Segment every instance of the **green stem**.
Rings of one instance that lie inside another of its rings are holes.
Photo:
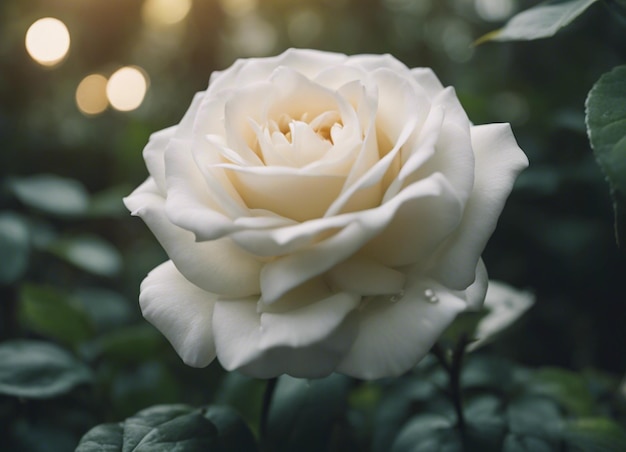
[[[268,379],[263,396],[261,412],[260,423],[260,437],[262,443],[266,441],[269,415],[270,406],[276,387],[278,380],[277,376],[276,378]]]
[[[465,425],[461,388],[460,382],[463,362],[466,348],[469,342],[467,337],[464,333],[459,339],[453,352],[449,375],[450,377],[450,392],[457,416],[457,420],[459,429],[463,435],[465,431]]]
[[[435,356],[448,375],[449,379],[449,395],[454,407],[457,418],[458,427],[462,435],[464,435],[466,425],[463,410],[463,406],[461,388],[460,382],[464,355],[467,346],[469,342],[467,335],[463,334],[459,338],[457,343],[452,353],[451,359],[448,358],[447,350],[438,343],[434,345],[431,351]]]

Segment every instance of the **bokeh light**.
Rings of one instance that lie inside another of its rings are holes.
[[[178,23],[185,19],[191,10],[192,4],[191,0],[146,0],[143,5],[142,10],[142,15],[143,19],[147,24],[157,26],[166,26]]]
[[[251,12],[257,8],[257,0],[220,0],[221,7],[226,14],[232,17],[239,17]]]
[[[481,18],[487,21],[492,21],[497,22],[505,19],[512,15],[516,7],[516,0],[475,0],[475,7],[476,11]]]
[[[65,24],[59,20],[51,17],[47,17],[38,20],[31,25],[26,33],[25,44],[27,50],[30,56],[38,63],[44,66],[54,66],[65,58],[70,48],[70,34]]]
[[[316,10],[308,9],[303,9],[296,12],[288,19],[287,32],[290,39],[293,44],[300,47],[305,47],[310,45],[322,33],[324,25],[323,18]]]
[[[103,75],[97,74],[92,74],[85,77],[80,83],[77,88],[75,97],[77,106],[81,112],[87,115],[96,115],[105,111],[108,106],[107,91],[107,79]]]
[[[148,83],[143,71],[137,67],[126,66],[119,69],[109,78],[106,88],[107,98],[114,109],[121,111],[129,111],[134,110],[140,106],[144,98],[147,91]]]
[[[256,56],[266,56],[273,52],[278,39],[277,31],[272,24],[264,19],[259,15],[251,14],[239,20],[233,28],[233,34],[231,38],[231,43],[236,52],[241,56],[255,57]]]

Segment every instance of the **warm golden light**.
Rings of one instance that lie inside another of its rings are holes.
[[[235,17],[239,17],[251,12],[257,8],[257,0],[220,0],[220,3],[225,13],[231,16]]]
[[[143,21],[151,25],[173,25],[183,20],[188,14],[191,8],[192,4],[191,0],[146,0],[143,5],[142,12]]]
[[[143,72],[139,68],[127,66],[119,69],[110,77],[106,87],[106,91],[109,102],[116,109],[120,111],[130,111],[139,107],[144,99],[147,89],[147,81]]]
[[[64,23],[55,18],[47,17],[38,20],[31,25],[26,34],[25,42],[26,48],[30,56],[38,63],[45,66],[52,66],[58,63],[65,58],[69,50],[70,44],[70,36],[67,28]]]
[[[105,111],[108,106],[107,91],[107,78],[99,74],[92,74],[85,77],[78,86],[76,92],[76,103],[80,111],[87,115],[96,115]]]

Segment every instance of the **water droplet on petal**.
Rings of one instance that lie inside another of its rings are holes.
[[[437,303],[439,300],[438,296],[436,294],[432,289],[427,289],[424,291],[424,295],[429,303]]]

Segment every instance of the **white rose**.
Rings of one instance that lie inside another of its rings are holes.
[[[452,88],[444,88],[430,69],[410,69],[389,55],[346,55],[308,50],[290,50],[276,57],[238,60],[232,67],[212,75],[207,91],[198,93],[180,124],[154,134],[143,152],[150,177],[125,200],[127,208],[144,220],[172,259],[153,270],[141,284],[140,303],[144,316],[162,332],[189,366],[207,366],[216,356],[224,368],[264,379],[285,373],[298,377],[321,377],[335,371],[365,379],[400,375],[416,364],[460,311],[481,306],[488,281],[480,257],[518,173],[527,165],[527,158],[517,145],[508,124],[471,125]]]

